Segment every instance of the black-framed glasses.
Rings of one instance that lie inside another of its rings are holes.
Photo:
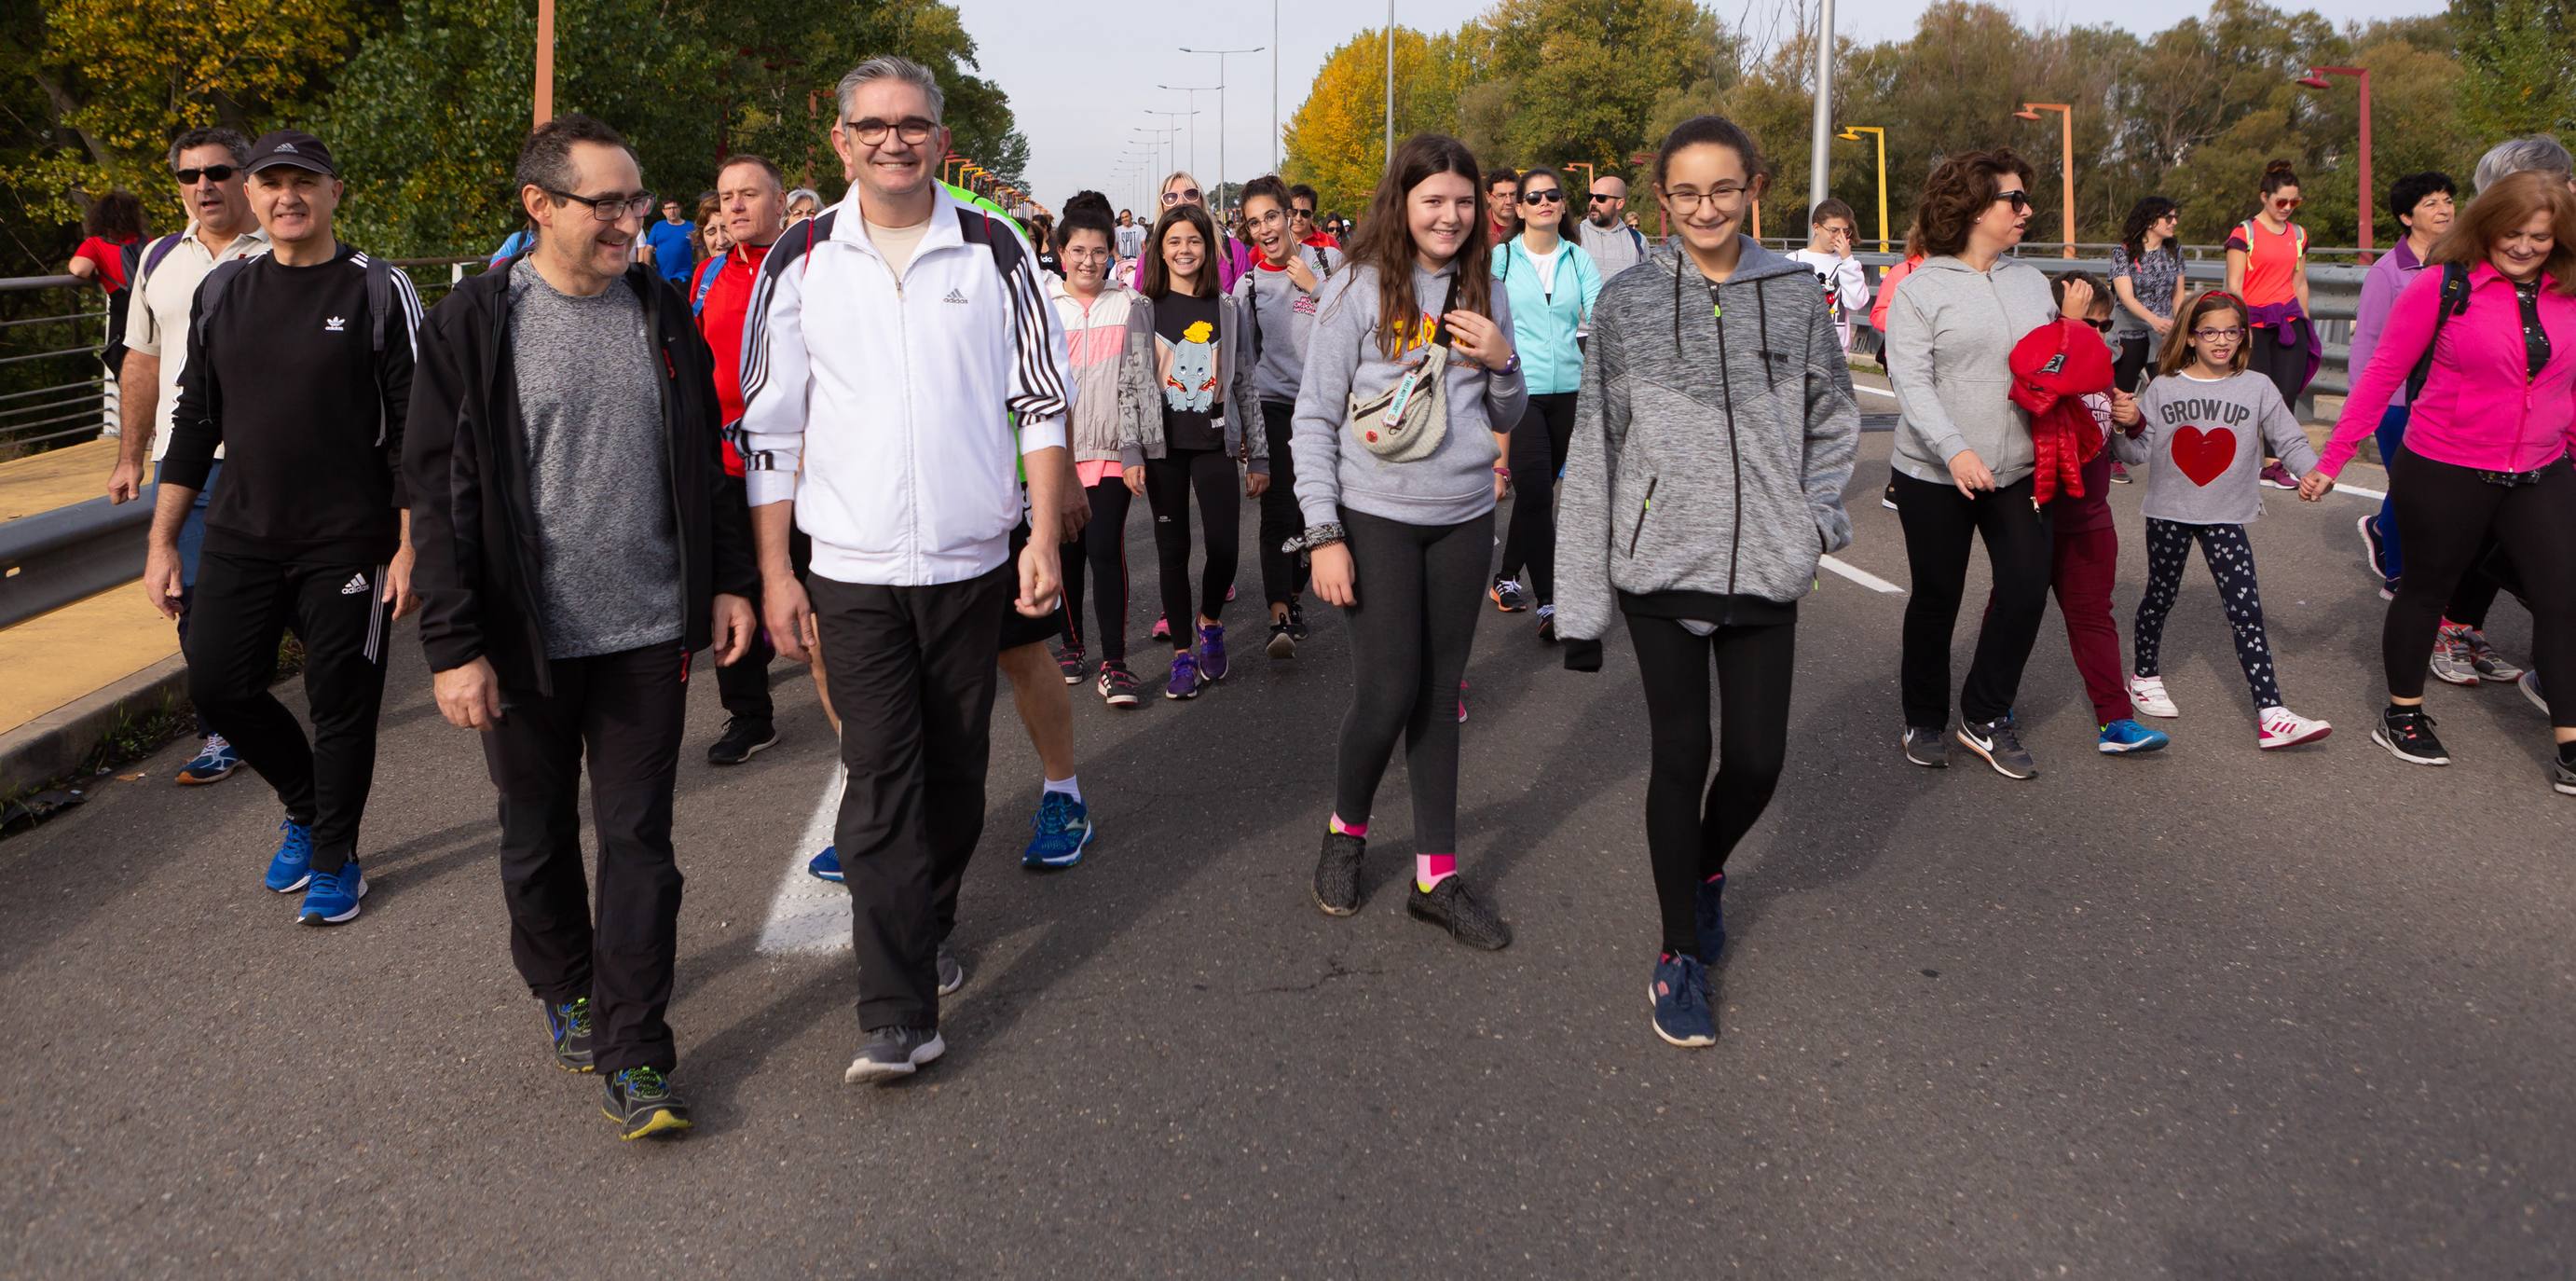
[[[2194,329],[2191,336],[2204,342],[2212,342],[2242,338],[2247,331],[2243,326],[2222,328],[2208,327]]]
[[[1202,191],[1194,186],[1174,191],[1163,192],[1161,199],[1163,204],[1168,207],[1185,202],[1197,204],[1202,200]]]
[[[229,180],[239,171],[235,166],[219,164],[200,168],[183,168],[172,171],[179,185],[188,186],[196,185],[201,178],[218,183]]]
[[[1599,191],[1592,191],[1587,193],[1591,202],[1606,202],[1623,200],[1622,196]]]
[[[2031,207],[2027,193],[2020,190],[2011,190],[1998,193],[1994,199],[2009,203],[2015,212],[2027,212]]]
[[[1722,185],[1704,194],[1690,189],[1663,189],[1662,193],[1666,199],[1672,202],[1679,213],[1692,214],[1705,204],[1723,207],[1742,200],[1747,193],[1747,188],[1728,185]]]
[[[545,187],[548,194],[560,200],[575,202],[588,206],[594,218],[601,222],[613,222],[624,216],[643,218],[650,216],[656,207],[655,197],[650,193],[640,193],[630,196],[612,196],[589,197]]]
[[[938,122],[916,117],[908,117],[892,124],[872,117],[860,120],[843,122],[843,130],[861,145],[872,146],[882,144],[890,131],[906,145],[920,145],[928,142],[940,127]]]
[[[1561,203],[1565,197],[1560,189],[1542,189],[1523,192],[1520,197],[1522,203],[1535,206],[1544,203]]]

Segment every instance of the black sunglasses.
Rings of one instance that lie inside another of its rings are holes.
[[[1589,199],[1596,202],[1620,200],[1621,196],[1595,191],[1588,193]]]
[[[2008,202],[2015,212],[2027,211],[2031,206],[2026,192],[2018,190],[2000,192],[1994,199]]]
[[[1524,192],[1520,198],[1523,204],[1535,205],[1546,203],[1560,203],[1564,199],[1563,192],[1557,189],[1542,189]]]
[[[196,185],[201,177],[216,182],[224,182],[240,171],[232,165],[214,165],[201,168],[186,168],[174,170],[174,176],[180,185],[187,186]]]

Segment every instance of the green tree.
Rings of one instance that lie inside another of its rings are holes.
[[[2448,10],[2463,71],[2458,86],[2466,131],[2491,142],[2510,136],[2537,132],[2560,133],[2576,128],[2576,12],[2566,0],[2453,0]]]
[[[1308,97],[1284,127],[1283,177],[1316,186],[1323,207],[1356,213],[1365,206],[1384,169],[1386,37],[1382,29],[1361,33],[1329,54]],[[1460,94],[1454,71],[1457,51],[1455,38],[1433,38],[1399,27],[1393,40],[1396,63],[1394,116],[1399,138],[1421,132],[1456,132]]]

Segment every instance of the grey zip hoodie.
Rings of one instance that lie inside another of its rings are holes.
[[[1414,525],[1452,525],[1474,519],[1495,507],[1493,468],[1500,456],[1491,434],[1517,424],[1527,404],[1521,374],[1493,374],[1469,361],[1452,357],[1444,376],[1448,422],[1445,437],[1429,456],[1405,463],[1386,463],[1351,436],[1347,424],[1350,395],[1370,398],[1392,387],[1413,362],[1384,355],[1377,338],[1379,299],[1376,269],[1354,264],[1323,282],[1294,416],[1292,441],[1296,496],[1307,526],[1339,522],[1344,508]],[[1435,274],[1415,266],[1411,273],[1417,315],[1436,314],[1447,294],[1455,263]],[[1506,296],[1495,288],[1488,315],[1505,335],[1513,332]]]
[[[1738,268],[1712,302],[1706,279],[1675,248],[1660,246],[1604,286],[1594,313],[1566,470],[1558,491],[1556,631],[1569,641],[1596,640],[1607,632],[1615,608],[1722,623],[1757,602],[1786,605],[1808,594],[1822,554],[1849,545],[1852,529],[1840,495],[1858,454],[1859,418],[1836,330],[1810,270],[1745,238]]]
[[[1998,259],[1990,271],[1981,272],[1955,256],[1929,257],[1905,278],[1888,307],[1887,346],[1898,355],[1890,376],[1902,412],[1896,435],[1894,467],[1914,479],[1945,485],[1952,483],[1946,461],[1963,449],[1973,449],[2002,489],[2030,476],[2036,464],[2027,413],[2011,400],[2010,352],[2022,337],[2058,316],[2047,277],[2035,267],[2011,258]]]

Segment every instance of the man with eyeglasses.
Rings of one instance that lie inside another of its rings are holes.
[[[1520,176],[1516,170],[1505,168],[1487,172],[1484,180],[1486,199],[1486,217],[1489,246],[1500,246],[1518,233],[1520,222],[1518,207]]]
[[[712,647],[718,666],[735,662],[751,639],[753,567],[743,499],[724,473],[713,363],[680,295],[629,255],[655,205],[632,152],[613,128],[573,114],[539,127],[522,146],[515,177],[535,246],[508,266],[462,281],[428,318],[404,466],[411,481],[424,645],[439,711],[454,726],[476,730],[499,797],[500,867],[514,966],[540,1004],[557,1066],[604,1077],[604,1110],[625,1140],[689,1129],[689,1110],[669,1081],[677,1059],[668,1021],[683,884],[670,833],[692,653]],[[585,881],[578,808],[586,763],[597,849],[596,895]]]
[[[200,285],[184,332],[187,353],[148,541],[143,587],[153,606],[175,618],[183,590],[178,535],[223,446],[231,476],[209,505],[186,649],[191,700],[274,790],[287,815],[263,884],[277,894],[305,891],[295,919],[316,927],[353,921],[367,888],[355,848],[374,770],[388,627],[414,605],[398,462],[411,386],[418,301],[403,273],[335,239],[334,216],[343,188],[328,148],[310,134],[288,130],[262,135],[246,160],[248,198],[272,251],[217,266]],[[290,626],[302,642],[311,737],[270,691],[282,635]]]
[[[1643,259],[1648,248],[1642,234],[1623,222],[1629,189],[1623,179],[1611,174],[1598,174],[1589,186],[1585,228],[1579,247],[1590,254],[1604,283]]]
[[[917,62],[887,55],[860,64],[839,81],[831,140],[853,184],[842,202],[780,239],[764,266],[745,341],[745,412],[740,426],[769,633],[788,658],[801,660],[818,635],[832,703],[841,715],[844,776],[832,862],[850,892],[864,1042],[843,1077],[853,1083],[905,1077],[944,1054],[939,1001],[967,980],[949,946],[961,880],[982,831],[993,704],[1007,615],[1052,635],[1069,502],[1079,502],[1066,436],[1071,384],[1066,345],[1029,246],[1010,223],[948,195],[933,178],[949,142],[937,78]],[[812,567],[801,583],[789,564],[791,529],[811,536]],[[1017,469],[1026,470],[1026,519]]]
[[[229,128],[194,128],[172,141],[167,158],[189,219],[184,229],[142,245],[126,274],[132,282],[124,330],[125,356],[119,372],[120,439],[107,490],[113,506],[138,498],[146,461],[157,464],[166,456],[186,355],[185,334],[198,285],[218,263],[266,253],[269,241],[254,219],[243,187],[250,142]],[[219,446],[177,537],[181,585],[176,626],[183,645],[188,634],[208,506],[224,463]],[[176,775],[181,785],[211,784],[229,776],[239,767],[239,754],[198,712],[195,721],[201,749]]]

